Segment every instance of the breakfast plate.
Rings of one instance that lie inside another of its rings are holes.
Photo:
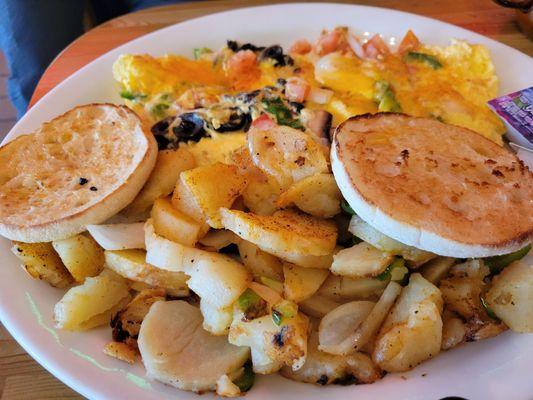
[[[241,9],[207,16],[168,27],[134,40],[102,56],[74,74],[41,99],[17,124],[7,136],[6,141],[35,129],[42,123],[80,104],[103,102],[122,103],[112,73],[112,64],[122,53],[146,53],[157,56],[167,53],[192,54],[193,49],[205,46],[218,49],[229,39],[265,44],[278,43],[285,46],[302,37],[316,37],[323,27],[347,26],[366,38],[379,31],[392,45],[411,28],[425,44],[446,45],[451,37],[485,45],[490,50],[500,82],[500,93],[508,93],[533,85],[532,77],[526,73],[533,68],[531,58],[513,49],[477,34],[451,25],[415,15],[379,8],[334,4],[305,4],[301,3]],[[63,292],[28,278],[10,251],[10,241],[1,239],[0,252],[4,266],[0,271],[0,318],[9,331],[30,355],[61,380],[86,397],[93,399],[134,398],[155,399],[169,398],[196,399],[198,395],[181,391],[147,379],[140,363],[130,366],[104,355],[100,350],[109,340],[109,331],[103,327],[81,334],[55,330],[52,312],[54,305],[61,299]],[[362,399],[384,398],[403,399],[437,399],[449,396],[459,396],[470,399],[499,399],[505,397],[525,400],[531,398],[533,383],[529,377],[533,362],[533,335],[506,333],[481,342],[466,344],[429,361],[406,373],[390,374],[380,381],[370,385],[318,387],[290,381],[277,376],[260,377],[248,397],[252,399],[280,398],[317,399],[327,396],[333,399],[343,399],[352,396]]]

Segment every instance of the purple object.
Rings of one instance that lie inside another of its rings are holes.
[[[503,120],[508,129],[509,136],[515,141],[533,150],[533,86],[525,89],[493,99],[488,102],[489,107]]]

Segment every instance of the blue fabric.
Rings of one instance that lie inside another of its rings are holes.
[[[70,43],[83,33],[82,23],[84,8],[84,0],[0,0],[0,46],[6,57],[10,73],[8,84],[8,91],[10,99],[17,110],[19,118],[24,114],[34,90],[45,69],[58,54]],[[97,24],[126,13],[149,7],[175,3],[179,0],[91,0]]]

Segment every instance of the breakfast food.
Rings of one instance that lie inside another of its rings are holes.
[[[359,217],[383,233],[405,244],[446,256],[465,257],[487,257],[516,251],[533,241],[533,175],[513,153],[467,129],[448,125],[432,119],[425,119],[387,113],[354,117],[344,122],[337,128],[332,145],[332,170],[343,195]],[[505,214],[505,223],[500,222]]]
[[[101,218],[85,219],[81,228],[59,237],[32,236],[40,243],[14,243],[13,250],[31,276],[69,290],[54,308],[57,328],[79,331],[110,323],[110,341],[99,351],[131,364],[141,360],[150,378],[184,390],[238,397],[252,388],[255,375],[278,373],[289,379],[318,385],[374,383],[387,373],[403,372],[461,343],[489,338],[509,329],[532,333],[531,271],[530,246],[532,227],[532,174],[502,144],[503,125],[484,104],[497,92],[497,81],[487,48],[457,40],[445,47],[423,45],[410,30],[397,48],[390,48],[378,34],[365,41],[342,27],[322,32],[315,44],[299,39],[287,53],[278,45],[265,47],[230,41],[221,50],[195,49],[193,60],[180,56],[121,55],[112,70],[128,107],[101,105],[80,108],[92,113],[91,128],[110,121],[102,110],[113,110],[138,128],[140,148],[127,147],[129,128],[116,144],[117,163],[107,171],[128,188],[128,199]],[[133,187],[123,171],[128,160],[149,152],[154,138],[159,149],[153,170],[140,174]],[[430,232],[431,242],[412,234],[415,230]],[[61,135],[77,131],[75,119]],[[18,215],[10,208],[2,214],[6,220]],[[67,156],[72,150],[67,144],[56,151]],[[380,212],[388,217],[386,223],[373,217]],[[48,153],[34,164],[54,160]],[[92,170],[80,162],[79,171]]]
[[[7,238],[27,242],[43,242],[67,238],[85,230],[87,225],[100,223],[114,215],[132,201],[147,180],[157,157],[155,141],[137,115],[126,107],[106,104],[77,107],[43,125],[32,134],[20,136],[0,149],[0,162],[3,166],[0,178],[0,233]]]

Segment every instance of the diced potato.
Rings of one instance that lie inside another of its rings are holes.
[[[216,395],[224,397],[238,397],[242,395],[240,388],[227,376],[229,375],[224,374],[217,380],[216,387]]]
[[[316,217],[326,218],[330,218],[341,212],[340,203],[342,196],[338,187],[332,174],[318,174],[303,179],[295,183],[277,199],[277,207],[284,208],[293,205],[293,204],[301,210]]]
[[[341,305],[324,316],[321,321],[319,327],[319,350],[332,354],[343,354],[345,350],[344,342],[348,340],[350,342],[351,337],[361,324],[367,317],[374,307],[375,303],[368,301],[353,301]]]
[[[159,151],[155,166],[143,188],[133,201],[122,213],[129,215],[141,215],[147,211],[158,197],[165,196],[172,192],[181,172],[195,167],[195,162],[194,157],[186,148],[180,148],[176,150],[165,150]]]
[[[172,205],[179,211],[187,215],[201,225],[200,233],[200,237],[204,235],[209,231],[210,227],[206,222],[204,216],[191,191],[184,183],[181,179],[178,179],[171,200]]]
[[[104,346],[103,350],[104,354],[109,356],[134,365],[135,360],[137,357],[137,351],[126,344],[121,342],[110,342]]]
[[[176,297],[184,297],[189,295],[189,290],[187,284],[188,277],[185,273],[181,272],[170,271],[158,268],[146,262],[146,253],[142,250],[120,250],[118,251],[105,251],[105,260],[107,267],[124,277],[131,280],[148,284],[152,287],[164,289],[169,295]]]
[[[321,256],[317,256],[298,253],[286,252],[277,252],[277,256],[282,259],[286,261],[294,264],[300,266],[308,268],[325,269],[329,269],[333,261],[334,254],[338,249],[336,248],[333,253]]]
[[[169,240],[180,243],[186,246],[194,246],[200,236],[201,230],[201,225],[188,216],[179,211],[173,207],[169,199],[165,198],[159,198],[155,200],[151,213],[151,217],[154,225],[155,232]]]
[[[501,273],[493,278],[491,287],[486,294],[485,298],[489,306],[496,315],[511,329],[516,332],[525,333],[533,333],[533,264],[522,261],[516,261],[505,268]]]
[[[443,326],[442,339],[441,350],[448,350],[460,344],[466,339],[467,329],[464,322],[459,318],[452,312],[446,309],[445,308],[443,315]]]
[[[168,240],[161,236],[156,234],[154,228],[152,220],[148,219],[144,225],[146,249],[146,262],[159,268],[171,271],[182,272],[186,270],[191,264],[189,256],[189,253],[195,251],[196,249],[186,247],[181,244]]]
[[[254,278],[258,280],[262,277],[266,277],[280,281],[283,281],[283,263],[276,257],[263,251],[258,247],[252,243],[245,240],[240,240],[238,246],[241,259],[244,264],[251,272]]]
[[[275,178],[282,187],[286,188],[293,183],[312,175],[328,172],[327,161],[320,147],[310,136],[305,133],[287,126],[277,126],[268,130],[252,129],[247,133],[248,147],[255,165],[267,174]]]
[[[184,172],[180,176],[180,180],[188,189],[205,221],[212,227],[218,229],[223,228],[220,217],[219,209],[223,207],[227,208],[231,206],[235,200],[243,191],[246,186],[246,180],[244,176],[240,174],[236,166],[217,163],[212,165],[200,167]]]
[[[387,282],[372,278],[352,278],[330,274],[316,294],[322,295],[336,301],[357,300],[379,297],[387,285]]]
[[[200,310],[204,319],[203,322],[203,328],[207,331],[214,335],[227,335],[233,318],[233,310],[231,307],[223,308],[217,308],[213,306],[209,303],[204,300],[200,300]]]
[[[56,322],[56,326],[61,329],[72,330],[86,330],[109,322],[112,316],[116,311],[114,308],[121,305],[125,302],[129,301],[130,296],[128,286],[124,278],[108,270],[104,270],[101,274],[95,277],[86,278],[82,285],[71,288],[55,306],[54,311],[54,318]]]
[[[90,237],[80,234],[69,238],[52,242],[53,247],[76,282],[81,283],[88,277],[92,277],[98,275],[102,270],[104,266],[104,250]]]
[[[441,316],[443,304],[441,294],[438,288],[423,278],[419,273],[411,274],[409,283],[403,290],[398,300],[385,321],[377,337],[372,357],[374,361],[383,369],[389,372],[401,372],[413,368],[421,362],[437,355],[440,351],[442,339],[442,320]]]
[[[149,311],[150,307],[157,301],[166,301],[166,293],[164,289],[147,289],[139,293],[123,308],[114,315],[111,320],[112,335],[115,342],[121,342],[136,350],[137,347],[137,339],[143,319]]]
[[[333,256],[333,262],[330,269],[334,274],[355,278],[366,277],[375,277],[385,270],[388,265],[392,262],[394,256],[390,253],[384,252],[365,242],[361,242],[349,248],[341,250]]]
[[[299,307],[302,312],[309,316],[317,318],[321,318],[329,312],[335,308],[341,305],[341,303],[336,302],[327,297],[317,294],[299,303]]]
[[[112,224],[88,225],[87,229],[95,241],[105,250],[145,249],[144,232],[144,225],[143,221],[138,223],[120,223]]]
[[[435,257],[433,253],[418,249],[412,246],[406,245],[387,236],[380,232],[364,221],[358,216],[354,214],[350,222],[349,231],[361,239],[375,247],[383,251],[388,252],[394,255],[400,255],[406,259],[413,262],[418,265],[423,263]]]
[[[446,276],[448,272],[457,259],[449,257],[438,257],[425,264],[421,267],[420,272],[425,279],[436,285],[438,285],[442,279]]]
[[[250,346],[254,371],[258,373],[271,373],[277,371],[283,364],[291,366],[294,371],[302,367],[305,361],[307,349],[307,334],[309,322],[307,317],[300,313],[290,317],[283,317],[282,322],[279,326],[275,324],[271,315],[267,315],[247,321],[240,310],[235,313],[228,337],[229,342],[238,346]]]
[[[330,221],[319,219],[303,214],[287,210],[277,212],[271,216],[262,216],[235,210],[230,210],[221,208],[222,222],[226,229],[231,230],[243,239],[252,242],[264,251],[276,255],[294,253],[315,256],[322,256],[331,254],[335,248],[337,235],[336,226]]]
[[[31,277],[44,281],[55,287],[64,288],[72,284],[73,279],[69,272],[63,264],[60,258],[54,249],[51,243],[31,243],[13,242],[12,252],[22,261],[23,267]]]
[[[318,290],[329,274],[327,270],[323,269],[307,268],[288,263],[284,263],[283,267],[284,283],[284,297],[287,299],[298,303],[310,297]]]
[[[192,265],[187,272],[190,276],[188,283],[189,288],[195,292],[202,300],[217,308],[225,308],[231,306],[246,289],[251,280],[251,276],[244,266],[231,258],[218,253],[214,253],[203,251],[199,251],[198,256],[192,261]]]
[[[371,383],[381,379],[381,371],[366,354],[360,353],[355,353],[348,356],[341,356],[329,354],[318,350],[318,335],[315,330],[310,334],[308,346],[308,351],[305,364],[299,370],[295,371],[288,367],[283,367],[280,372],[282,376],[295,381],[324,385],[328,384],[341,383],[355,377],[359,383]]]

